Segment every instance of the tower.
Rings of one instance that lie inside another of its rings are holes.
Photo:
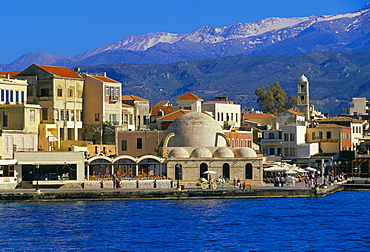
[[[297,102],[297,106],[299,110],[299,112],[305,115],[306,120],[308,120],[310,119],[309,102],[309,83],[307,78],[303,73],[298,82]]]

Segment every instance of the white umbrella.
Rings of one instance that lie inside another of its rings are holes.
[[[284,172],[287,174],[296,174],[298,172],[291,170]]]
[[[303,169],[310,171],[315,171],[317,170],[311,167],[306,167]]]
[[[277,166],[272,166],[274,167],[269,167],[263,170],[267,171],[276,172],[285,171],[288,169],[286,168],[285,168]]]
[[[218,172],[212,171],[207,171],[203,172],[203,174],[215,174]]]

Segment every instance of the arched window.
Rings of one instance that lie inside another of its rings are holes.
[[[245,179],[252,179],[253,177],[253,168],[252,164],[248,163],[247,165],[246,163],[245,170]]]

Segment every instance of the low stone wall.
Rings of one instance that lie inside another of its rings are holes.
[[[110,180],[104,181],[104,180],[100,183],[102,184],[102,188],[108,188],[110,189],[114,187],[114,182]]]
[[[60,189],[81,189],[82,187],[82,183],[78,182],[67,182],[62,186],[61,185]]]
[[[121,188],[126,189],[132,189],[137,188],[137,180],[123,180],[120,182]]]
[[[0,189],[15,189],[18,183],[17,184],[17,179],[13,177],[0,177]]]
[[[170,180],[156,180],[155,183],[155,188],[165,189],[172,188],[172,181]]]
[[[156,181],[152,180],[138,180],[138,188],[154,188],[154,182]]]
[[[85,189],[97,189],[101,188],[101,181],[84,181],[84,183],[83,184]]]

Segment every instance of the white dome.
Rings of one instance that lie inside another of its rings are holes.
[[[308,82],[308,81],[307,77],[303,74],[302,75],[300,78],[300,82]]]
[[[196,112],[191,112],[183,115],[178,118],[172,122],[166,131],[166,137],[172,134],[174,135],[168,139],[169,140],[166,147],[218,147],[226,146],[226,139],[221,135],[224,135],[223,131],[220,125],[210,116],[202,113]]]
[[[215,151],[213,155],[215,157],[234,157],[234,154],[231,149],[224,147],[222,148],[220,148]]]
[[[257,156],[256,152],[252,149],[247,147],[244,147],[236,149],[236,157],[257,157]]]
[[[202,147],[200,148],[194,149],[191,154],[191,157],[196,158],[210,158],[212,157],[212,153],[206,148]]]
[[[189,154],[187,150],[183,148],[176,148],[174,149],[173,149],[169,152],[168,157],[171,158],[171,157],[178,158],[189,158]]]

